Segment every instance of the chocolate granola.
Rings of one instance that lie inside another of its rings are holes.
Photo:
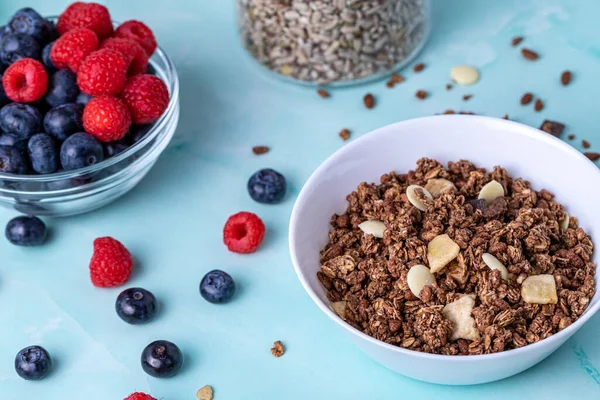
[[[595,265],[591,260],[593,245],[590,237],[547,190],[535,191],[527,181],[509,176],[506,170],[497,166],[489,172],[466,161],[450,162],[447,168],[435,160],[424,158],[418,161],[416,170],[403,174],[392,172],[382,176],[380,184],[361,183],[347,198],[349,204],[345,213],[332,216],[328,243],[321,253],[321,268],[317,275],[335,312],[356,329],[384,342],[413,350],[444,355],[470,355],[494,353],[521,347],[546,338],[570,325],[584,312],[595,292]]]

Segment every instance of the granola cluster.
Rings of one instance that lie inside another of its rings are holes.
[[[595,292],[595,265],[591,260],[593,246],[591,238],[546,190],[536,191],[523,179],[510,177],[503,168],[495,167],[490,173],[466,161],[450,162],[447,168],[435,160],[424,158],[418,161],[416,170],[403,174],[392,172],[382,176],[380,184],[361,183],[347,198],[349,204],[345,214],[332,216],[328,243],[321,253],[321,267],[317,275],[335,311],[348,323],[367,334],[387,343],[418,351],[448,355],[469,355],[493,353],[520,347],[542,340],[567,327],[584,312]],[[502,195],[484,200],[480,194],[500,190]],[[456,244],[459,250],[448,256]]]

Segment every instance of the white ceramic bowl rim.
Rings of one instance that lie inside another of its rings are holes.
[[[411,350],[389,344],[374,338],[362,332],[348,324],[330,309],[319,297],[308,282],[300,265],[294,244],[296,240],[296,235],[293,228],[301,216],[299,211],[307,200],[307,188],[314,185],[320,172],[327,170],[330,166],[335,165],[345,151],[355,147],[359,147],[366,141],[374,140],[392,127],[398,125],[417,123],[422,120],[439,119],[455,120],[460,119],[479,119],[483,121],[492,121],[509,125],[518,125],[519,127],[515,134],[524,135],[543,142],[579,157],[594,165],[598,170],[597,174],[600,182],[600,169],[576,149],[559,139],[549,134],[540,135],[540,130],[513,121],[483,116],[459,115],[440,115],[407,120],[383,127],[364,135],[341,148],[323,162],[308,179],[298,197],[291,215],[289,237],[289,247],[295,271],[302,285],[312,299],[324,313],[349,332],[371,343],[397,353],[409,355],[415,355],[433,360],[444,360],[451,359],[460,362],[467,362],[475,360],[491,360],[503,358],[509,354],[513,356],[529,351],[533,351],[551,341],[559,340],[563,336],[569,336],[591,318],[600,308],[600,300],[590,307],[574,322],[565,329],[537,342],[515,349],[506,350],[498,353],[479,355],[439,355]],[[388,171],[381,171],[382,174]]]

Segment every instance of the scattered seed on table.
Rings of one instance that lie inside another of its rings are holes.
[[[453,114],[457,114],[455,113],[457,112],[451,109],[447,109],[449,110],[445,110],[443,114],[449,115]]]
[[[460,111],[459,114],[464,115],[477,115],[473,112],[467,111]]]
[[[254,146],[252,149],[252,150],[255,155],[261,155],[269,152],[270,150],[271,149],[267,146]]]
[[[538,53],[526,48],[523,48],[521,51],[524,58],[531,61],[535,61],[539,59],[539,55]]]
[[[342,129],[339,133],[340,138],[345,141],[349,139],[350,135],[350,130],[345,128],[346,129]]]
[[[446,90],[448,91],[452,89],[453,87],[453,85],[449,83],[447,84],[446,85]]]
[[[391,75],[390,80],[391,81],[395,83],[402,83],[405,79],[402,75],[395,73]]]
[[[533,99],[533,94],[528,92],[529,93],[526,93],[522,96],[520,101],[521,105],[528,105]]]
[[[585,149],[589,149],[591,146],[589,142],[585,140],[582,140],[582,147]]]
[[[463,96],[463,100],[466,101],[467,101],[473,97],[473,95],[471,94],[467,94]]]
[[[374,107],[375,103],[375,99],[373,95],[369,93],[365,95],[363,100],[366,107],[366,108],[371,109]]]
[[[564,131],[565,125],[559,122],[555,121],[548,120],[544,120],[541,125],[539,129],[543,131],[556,137],[560,137]]]
[[[415,95],[418,99],[423,100],[427,98],[428,96],[428,92],[424,90],[418,90],[415,94]]]
[[[503,119],[508,120],[509,118],[508,114],[504,114],[502,118]]]
[[[600,159],[600,153],[596,152],[584,152],[584,155],[589,159],[594,162]]]
[[[425,68],[425,64],[423,63],[418,63],[413,67],[413,71],[417,73],[418,73],[424,70]]]
[[[544,104],[542,100],[538,98],[538,99],[535,100],[534,109],[537,112],[539,112],[543,110],[544,108]]]
[[[574,140],[576,136],[573,134],[569,134],[568,137],[569,140]]]
[[[390,89],[395,87],[395,83],[391,80],[390,80],[386,82],[386,87],[390,88]]]
[[[519,45],[524,39],[522,36],[515,36],[517,37],[513,37],[511,43],[513,47],[515,47]]]
[[[470,85],[476,83],[479,79],[479,73],[477,69],[469,65],[457,65],[451,69],[450,73],[450,77],[453,82],[462,85]]]
[[[569,85],[572,79],[572,74],[569,70],[565,71],[561,74],[561,82],[563,86],[565,86]]]
[[[330,97],[330,93],[323,89],[318,89],[317,92],[319,96],[323,98],[327,98]]]

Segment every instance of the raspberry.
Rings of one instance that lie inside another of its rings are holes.
[[[128,76],[131,76],[146,73],[148,65],[148,57],[145,51],[138,43],[128,39],[120,38],[110,38],[101,43],[100,49],[108,48],[119,52],[125,59],[129,67],[128,72]]]
[[[149,57],[153,54],[157,47],[157,43],[153,33],[150,28],[140,21],[131,20],[125,22],[118,27],[115,32],[115,37],[130,39],[140,44],[144,49]]]
[[[109,237],[101,237],[94,240],[94,252],[90,262],[90,274],[93,285],[97,287],[101,287],[105,288],[119,286],[123,285],[129,278],[133,267],[133,260],[131,254],[120,242],[113,238]]]
[[[58,69],[69,67],[73,72],[77,72],[79,67],[86,57],[96,50],[99,44],[98,38],[94,32],[86,28],[77,28],[69,31],[58,39],[52,47],[50,54],[50,59]]]
[[[86,28],[94,31],[101,40],[108,37],[112,36],[113,32],[113,27],[111,17],[108,10],[105,6],[95,3],[74,2],[60,16],[57,23],[57,30],[62,35],[75,28]]]
[[[42,98],[46,92],[48,85],[48,74],[41,63],[31,58],[23,58],[10,65],[3,75],[2,82],[6,96],[11,100],[15,102],[25,103],[34,102]]]
[[[85,131],[94,136],[99,140],[103,142],[110,142],[122,139],[128,131],[132,123],[129,111],[125,103],[119,98],[108,96],[99,96],[91,99],[85,107],[83,114],[83,123]]]
[[[228,218],[223,231],[223,239],[230,252],[239,253],[252,253],[257,250],[264,238],[265,232],[265,226],[261,219],[255,214],[247,212],[240,212]]]
[[[136,393],[133,393],[124,399],[125,400],[158,400],[153,397],[147,394],[139,392],[134,392]]]
[[[129,79],[122,92],[121,96],[127,105],[131,113],[134,124],[146,124],[154,122],[164,113],[168,106],[169,102],[169,93],[167,87],[161,79],[155,76],[154,75],[138,75]]]
[[[77,83],[81,91],[91,96],[106,95],[116,95],[120,93],[126,83],[127,77],[127,63],[124,57],[117,51],[110,49],[103,49],[94,52],[88,56],[78,69],[77,76]]]

